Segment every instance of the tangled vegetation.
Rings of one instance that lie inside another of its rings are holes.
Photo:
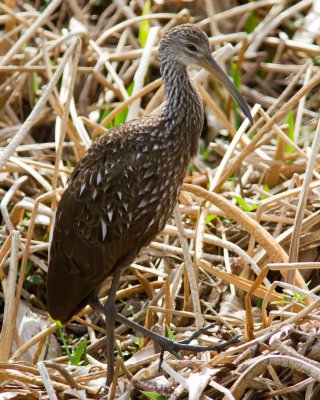
[[[224,89],[203,71],[190,71],[196,81],[205,106],[206,122],[199,146],[199,154],[189,167],[176,211],[164,230],[123,273],[117,295],[119,312],[152,329],[175,340],[184,340],[202,326],[211,326],[194,343],[212,345],[239,335],[239,342],[221,352],[183,353],[180,360],[167,353],[159,371],[159,348],[123,325],[116,326],[117,354],[115,379],[107,396],[111,399],[284,399],[318,399],[320,395],[319,278],[320,168],[318,152],[320,136],[319,0],[202,1],[198,0],[139,0],[128,2],[124,0],[3,0],[0,4],[0,196],[1,203],[0,258],[0,399],[89,399],[106,397],[103,390],[106,375],[104,323],[102,317],[87,307],[64,327],[47,315],[45,291],[50,230],[54,211],[72,170],[91,143],[110,128],[127,120],[147,114],[161,106],[165,99],[157,55],[157,45],[164,32],[175,25],[188,22],[195,23],[207,32],[217,61],[225,68],[251,107],[254,125],[245,120]],[[101,289],[101,296],[106,297],[110,288],[110,278]]]

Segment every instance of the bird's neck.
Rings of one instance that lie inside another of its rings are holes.
[[[165,87],[167,100],[163,113],[167,124],[171,125],[167,131],[171,136],[174,135],[179,139],[190,143],[190,151],[192,158],[196,154],[198,142],[203,126],[204,112],[202,102],[195,84],[191,79],[187,71],[186,67],[179,63],[174,61],[167,61],[162,67],[162,75]]]

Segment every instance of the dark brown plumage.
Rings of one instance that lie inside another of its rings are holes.
[[[132,262],[140,250],[149,243],[164,227],[175,206],[188,163],[196,155],[199,137],[203,126],[204,117],[203,106],[195,85],[187,74],[187,66],[203,67],[216,76],[224,84],[239,103],[245,114],[251,121],[251,116],[247,105],[228,78],[212,59],[208,38],[202,30],[192,25],[182,25],[167,32],[160,42],[159,55],[161,70],[167,97],[166,105],[160,114],[153,114],[140,119],[131,121],[114,128],[94,143],[76,167],[58,206],[50,254],[47,288],[48,310],[53,318],[65,322],[87,304],[91,295],[100,284],[117,269],[127,266]]]
[[[140,249],[148,244],[158,232],[162,230],[174,207],[190,157],[195,153],[196,143],[192,143],[182,152],[178,138],[170,138],[161,133],[165,130],[166,121],[160,121],[158,115],[121,125],[112,130],[112,135],[105,135],[92,146],[86,155],[79,163],[72,174],[68,187],[61,200],[57,212],[54,233],[52,242],[48,278],[48,306],[52,317],[66,323],[85,303],[85,300],[96,287],[117,268],[129,265],[133,261]],[[199,100],[198,109],[199,117],[189,124],[194,131],[202,122],[202,106]],[[149,141],[145,141],[146,129],[150,132]],[[175,167],[169,169],[164,166],[169,164]],[[170,145],[170,154],[165,152]],[[62,294],[61,299],[57,298],[58,293]]]

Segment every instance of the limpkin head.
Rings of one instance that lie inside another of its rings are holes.
[[[192,24],[185,24],[173,28],[166,33],[161,40],[159,46],[159,56],[160,60],[171,60],[176,63],[179,63],[185,66],[203,68],[207,70],[212,75],[227,89],[232,97],[239,105],[245,115],[249,120],[252,125],[253,123],[252,117],[248,105],[227,75],[212,57],[210,44],[207,36],[203,30]]]

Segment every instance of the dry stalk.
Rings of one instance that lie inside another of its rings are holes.
[[[188,246],[187,238],[182,224],[181,215],[178,206],[176,206],[174,212],[175,221],[177,226],[179,237],[180,242],[184,253],[186,267],[188,275],[191,293],[192,302],[194,311],[196,316],[196,326],[199,330],[204,324],[204,320],[202,315],[201,310],[198,287],[196,279],[196,272],[193,265],[190,254]]]
[[[66,131],[67,127],[67,122],[69,118],[70,105],[72,99],[76,76],[76,70],[79,61],[81,48],[82,44],[80,40],[76,40],[74,48],[74,53],[73,51],[71,60],[71,55],[66,65],[66,70],[64,74],[62,74],[62,84],[60,96],[61,104],[63,110],[62,119],[59,117],[57,117],[56,124],[56,147],[55,168],[52,179],[52,189],[54,192],[57,188],[58,178],[59,169],[62,155],[63,145],[65,138]],[[54,196],[52,199],[52,208],[55,209],[56,207],[56,200]]]
[[[59,67],[54,74],[51,81],[49,82],[35,106],[24,123],[18,131],[7,147],[4,149],[0,155],[0,168],[2,168],[8,160],[15,150],[20,144],[26,136],[32,127],[39,114],[44,107],[50,95],[57,83],[69,58],[73,53],[73,52],[78,40],[75,40],[70,46],[67,50],[65,54],[60,63]]]
[[[316,381],[320,382],[320,369],[302,360],[297,359],[292,357],[279,355],[268,355],[254,361],[250,367],[243,373],[241,375],[232,387],[231,392],[236,400],[240,400],[247,389],[251,387],[251,385],[255,378],[264,373],[268,365],[276,366],[280,366],[284,368],[288,368],[297,371],[315,379]],[[224,400],[228,399],[224,397]]]
[[[20,245],[20,234],[17,230],[12,230],[11,238],[10,266],[8,278],[7,283],[4,282],[5,305],[3,321],[0,337],[0,361],[6,361],[9,359],[12,348],[13,339],[15,335],[15,331],[16,327],[15,325],[16,319],[15,320],[16,308],[15,300],[16,290],[16,282],[18,274],[18,252]]]
[[[16,53],[21,49],[22,45],[29,41],[39,27],[47,22],[47,20],[51,14],[55,11],[60,4],[62,0],[53,0],[45,10],[32,24],[19,39],[11,48],[6,54],[0,61],[0,65],[3,66],[9,63]]]
[[[311,152],[307,165],[305,177],[303,183],[302,189],[300,195],[295,219],[294,230],[290,246],[289,257],[289,262],[298,262],[299,249],[300,237],[302,227],[302,223],[304,211],[307,201],[308,188],[309,188],[317,155],[320,142],[320,120],[319,120],[312,147]],[[293,283],[295,276],[295,270],[288,271],[287,280],[288,283]]]
[[[249,217],[241,210],[233,205],[221,196],[215,193],[206,190],[194,185],[184,184],[182,189],[192,193],[197,196],[202,198],[206,201],[208,201],[223,210],[226,216],[234,220],[250,233],[255,236],[256,240],[271,254],[274,261],[278,261],[287,262],[287,255],[281,246],[279,246],[268,232],[254,220]]]

